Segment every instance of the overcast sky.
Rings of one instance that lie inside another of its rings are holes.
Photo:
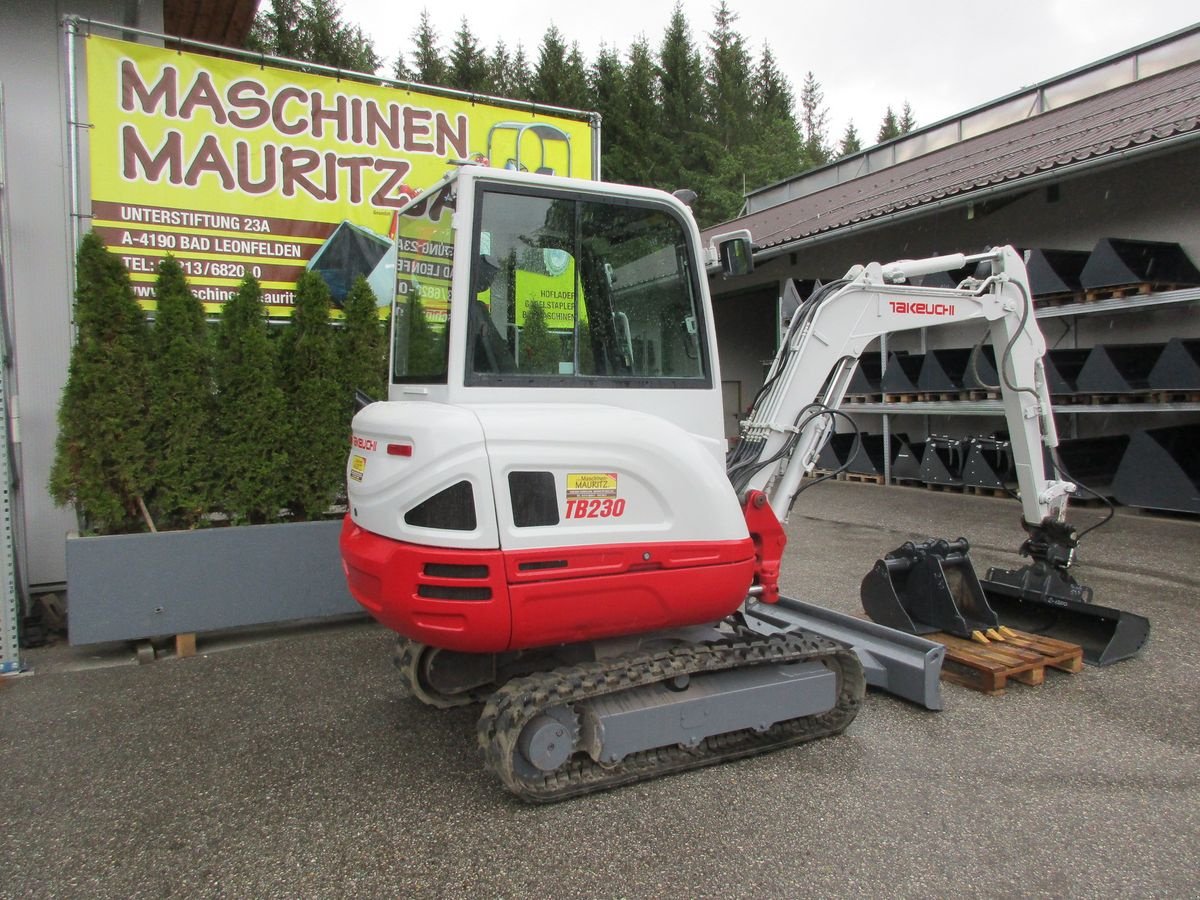
[[[1012,0],[985,3],[974,0],[844,0],[835,3],[794,0],[728,0],[755,57],[767,42],[797,94],[808,70],[815,73],[830,112],[830,136],[836,141],[851,118],[866,144],[873,140],[888,104],[898,110],[907,99],[922,126],[1200,21],[1200,7],[1192,0]],[[521,43],[532,63],[546,28],[553,22],[569,43],[576,40],[589,64],[604,43],[624,53],[640,34],[656,49],[672,12],[674,0],[605,0],[583,3],[566,0],[491,0],[485,3],[456,0],[404,3],[393,0],[341,0],[345,19],[363,28],[390,69],[400,49],[409,50],[421,9],[427,8],[446,53],[464,16],[481,45],[489,51],[500,38],[510,50]],[[695,44],[705,49],[717,0],[682,0]]]

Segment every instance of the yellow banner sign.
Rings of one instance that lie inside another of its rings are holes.
[[[247,273],[259,278],[271,315],[290,316],[295,282],[306,269],[321,273],[338,304],[358,274],[368,278],[382,306],[390,304],[396,278],[392,223],[394,213],[410,196],[441,178],[451,160],[485,156],[495,164],[592,178],[592,128],[586,121],[509,108],[90,36],[87,45],[89,142],[93,226],[130,270],[138,299],[150,310],[158,261],[169,252],[177,258],[209,313],[218,311]]]

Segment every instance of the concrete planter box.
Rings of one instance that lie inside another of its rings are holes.
[[[349,614],[363,611],[348,592],[338,549],[341,520],[215,528],[190,531],[67,538],[66,555],[69,599],[69,638],[73,645],[136,639]]]

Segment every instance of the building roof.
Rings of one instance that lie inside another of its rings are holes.
[[[232,47],[243,47],[249,33],[258,5],[258,0],[163,0],[164,30],[167,34],[192,40]]]
[[[815,192],[755,212],[736,220],[736,227],[749,229],[758,248],[766,248],[816,236],[836,229],[959,197],[966,203],[974,193],[1010,184],[1017,190],[1021,182],[1039,175],[1116,157],[1133,148],[1144,148],[1174,140],[1200,138],[1200,62],[1193,62],[1087,98]],[[728,223],[710,231],[729,231]]]

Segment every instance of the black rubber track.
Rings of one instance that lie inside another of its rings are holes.
[[[531,802],[551,802],[690,769],[749,756],[842,732],[856,716],[865,694],[865,678],[855,653],[810,633],[732,638],[585,663],[511,680],[488,699],[478,724],[478,737],[487,765],[516,796]],[[672,745],[630,755],[617,765],[601,766],[584,753],[577,753],[558,770],[526,777],[517,770],[518,739],[525,725],[547,708],[566,705],[687,675],[769,664],[800,662],[818,660],[837,673],[838,691],[836,706],[825,713],[781,722],[762,732],[746,729],[710,737],[693,749]]]
[[[426,684],[421,676],[422,654],[436,651],[426,645],[398,636],[392,654],[392,661],[401,674],[401,691],[403,695],[413,697],[426,705],[440,709],[448,709],[483,702],[491,693],[491,685],[457,694],[445,694]]]

